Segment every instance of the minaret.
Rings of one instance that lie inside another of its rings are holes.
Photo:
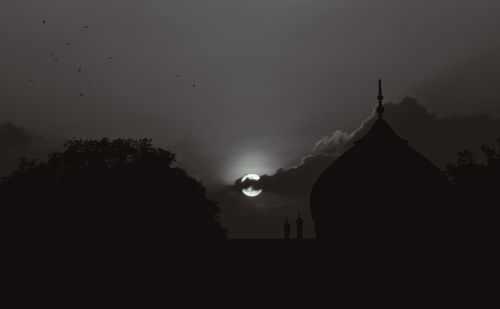
[[[285,222],[283,226],[284,232],[284,238],[286,239],[290,239],[290,232],[291,226],[288,222],[288,217],[286,217],[285,220]]]
[[[377,105],[376,111],[378,114],[379,118],[383,118],[384,108],[382,104],[384,97],[382,93],[382,81],[380,78],[378,81],[378,94],[377,98],[378,102],[378,107]]]
[[[297,239],[303,239],[303,223],[305,221],[301,218],[301,214],[299,209],[298,217],[295,221],[296,225],[297,237]]]

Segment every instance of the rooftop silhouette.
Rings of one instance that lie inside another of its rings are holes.
[[[388,240],[398,238],[412,238],[433,235],[441,222],[444,195],[448,187],[448,183],[444,173],[426,158],[410,146],[407,141],[397,135],[383,117],[384,113],[382,88],[379,80],[378,105],[376,109],[378,118],[368,132],[355,142],[353,146],[333,162],[319,177],[313,187],[310,198],[311,212],[316,225],[316,236],[320,239],[334,239],[340,241],[357,241],[362,240],[373,241]]]

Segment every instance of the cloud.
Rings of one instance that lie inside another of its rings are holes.
[[[398,104],[388,104],[386,111],[388,121],[394,129],[400,136],[409,141],[409,144],[419,151],[439,167],[443,168],[447,163],[456,159],[456,153],[464,149],[468,149],[478,155],[480,154],[479,148],[481,144],[489,144],[494,142],[500,135],[500,120],[483,114],[455,117],[441,117],[435,112],[426,107],[422,100],[412,97],[406,97]]]
[[[327,150],[335,153],[340,152],[344,152],[345,146],[349,145],[352,138],[355,134],[355,131],[349,134],[340,130],[336,130],[332,135],[324,137],[315,143],[313,150],[316,152],[323,152]]]
[[[11,172],[15,169],[20,158],[24,156],[25,157],[41,159],[43,157],[52,149],[49,146],[50,143],[43,137],[16,125],[12,123],[8,122],[6,123],[0,124],[0,176],[4,176]]]
[[[478,110],[491,115],[500,116],[499,102],[500,94],[500,75],[497,73],[500,69],[500,59],[498,55],[500,52],[500,47],[496,41],[496,46],[486,49],[480,53],[475,53],[464,60],[456,63],[436,72],[431,73],[429,77],[423,80],[411,89],[420,96],[439,104],[440,110],[461,115],[468,114],[472,114]]]

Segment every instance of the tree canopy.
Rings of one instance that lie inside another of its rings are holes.
[[[219,209],[214,201],[207,198],[206,191],[202,184],[188,175],[183,169],[174,166],[175,155],[168,151],[153,147],[151,139],[120,139],[110,140],[105,138],[98,140],[74,139],[66,142],[63,150],[50,154],[47,163],[23,158],[15,171],[0,182],[0,199],[6,225],[10,227],[11,239],[41,242],[61,242],[72,243],[87,242],[110,243],[146,243],[153,242],[159,244],[169,241],[192,239],[224,239],[226,235],[219,218]]]

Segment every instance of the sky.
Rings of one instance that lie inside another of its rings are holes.
[[[307,217],[307,194],[299,198],[288,193],[265,191],[259,198],[248,199],[227,188],[245,174],[273,175],[277,170],[300,166],[304,158],[318,153],[317,142],[329,145],[344,133],[347,138],[369,118],[376,103],[376,81],[383,78],[386,101],[405,104],[395,109],[404,120],[398,126],[417,143],[416,147],[440,166],[459,147],[473,147],[476,140],[470,132],[485,133],[484,123],[495,129],[500,113],[500,74],[500,2],[493,0],[382,0],[378,1],[264,0],[135,1],[127,0],[5,0],[0,3],[0,134],[2,146],[0,172],[8,172],[19,153],[36,156],[72,137],[152,137],[156,145],[177,153],[178,164],[203,181],[220,204],[225,222],[234,237],[279,237],[284,213],[293,216],[301,208]],[[455,140],[445,152],[437,139],[425,144],[429,133],[423,126],[418,132],[405,127],[417,114],[443,132],[439,137],[449,139],[458,123],[471,137]],[[312,221],[306,217],[307,234],[312,235]]]

